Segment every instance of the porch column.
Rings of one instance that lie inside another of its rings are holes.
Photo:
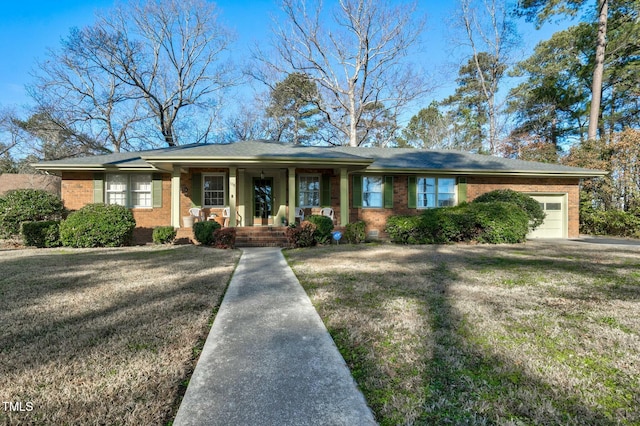
[[[340,225],[344,226],[349,223],[349,185],[347,169],[342,167],[340,170]]]
[[[288,215],[287,220],[289,224],[295,223],[295,209],[297,204],[296,201],[296,190],[295,167],[289,167],[288,170]]]
[[[180,206],[181,188],[180,190],[181,182],[181,170],[179,166],[174,166],[172,171],[171,184],[171,225],[175,228],[180,228]]]
[[[236,179],[237,167],[229,167],[229,204],[230,210],[229,227],[237,227],[237,202],[236,198],[237,190],[237,177]]]

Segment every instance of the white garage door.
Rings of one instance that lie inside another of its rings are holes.
[[[567,238],[567,226],[566,215],[567,209],[565,199],[565,195],[537,195],[529,194],[542,206],[546,216],[542,225],[528,235],[528,238]]]

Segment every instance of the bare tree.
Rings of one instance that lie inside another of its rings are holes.
[[[492,154],[496,153],[498,147],[499,131],[498,118],[504,103],[497,100],[497,94],[509,60],[509,55],[516,42],[517,36],[515,28],[510,19],[506,0],[460,0],[460,13],[454,25],[459,25],[464,29],[465,37],[461,44],[467,47],[471,54],[471,61],[476,67],[477,86],[486,106],[489,129],[488,136],[488,151]],[[491,63],[483,63],[482,58],[490,58]]]
[[[212,112],[217,112],[214,96],[237,82],[226,52],[232,40],[231,34],[217,22],[217,11],[214,4],[203,0],[148,0],[130,2],[98,16],[94,26],[73,31],[59,52],[52,52],[49,61],[40,65],[41,75],[33,91],[34,96],[40,103],[63,113],[74,123],[87,123],[87,127],[96,132],[117,151],[131,139],[143,139],[151,120],[166,145],[172,146],[178,144],[181,122],[191,117],[201,127],[197,137],[205,138],[213,122]]]
[[[46,123],[57,122],[59,128],[66,127],[69,132],[91,135],[92,139],[107,149],[117,152],[131,148],[131,141],[139,138],[136,134],[136,125],[151,116],[142,108],[142,97],[129,85],[124,82],[113,72],[104,71],[106,67],[112,67],[111,60],[102,49],[101,39],[105,35],[96,28],[77,29],[73,28],[59,50],[49,49],[47,60],[38,64],[38,70],[35,74],[35,83],[27,89],[37,104],[38,115],[45,111],[50,118]]]
[[[269,55],[263,52],[256,52],[257,58],[282,75],[298,72],[307,75],[318,87],[322,98],[318,105],[319,110],[341,139],[330,141],[341,145],[345,139],[352,146],[359,146],[371,136],[371,131],[366,122],[387,122],[391,117],[394,121],[400,109],[425,92],[424,78],[408,62],[408,58],[423,28],[423,20],[415,19],[417,3],[391,7],[387,3],[374,0],[340,0],[336,8],[327,15],[320,0],[283,0],[281,5],[287,21],[274,27],[274,41],[275,55]]]

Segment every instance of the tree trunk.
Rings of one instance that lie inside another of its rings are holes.
[[[602,92],[606,39],[608,8],[608,0],[598,0],[598,8],[599,12],[597,42],[596,49],[595,64],[593,76],[592,91],[592,100],[590,110],[590,114],[588,132],[588,140],[595,140],[597,131],[600,112],[600,108]]]

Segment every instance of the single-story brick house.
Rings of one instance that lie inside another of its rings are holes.
[[[578,237],[579,231],[579,184],[581,179],[606,175],[602,171],[523,161],[445,150],[440,151],[409,149],[298,146],[261,140],[253,140],[227,144],[194,144],[138,152],[118,153],[37,163],[36,168],[61,175],[62,181],[62,198],[67,208],[76,209],[93,202],[117,203],[131,207],[139,228],[171,225],[177,228],[184,227],[184,218],[192,207],[201,207],[208,215],[221,215],[226,207],[229,214],[228,224],[235,227],[282,226],[295,221],[296,208],[302,208],[306,215],[318,212],[323,206],[334,209],[336,225],[341,226],[357,220],[365,220],[369,236],[383,235],[386,218],[395,214],[416,214],[427,208],[456,205],[494,189],[508,188],[530,194],[543,205],[547,213],[546,221],[531,237],[554,238]]]

